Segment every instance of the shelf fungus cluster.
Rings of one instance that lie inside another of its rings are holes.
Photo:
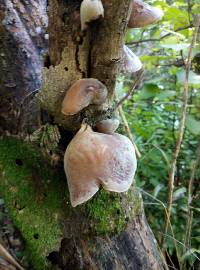
[[[149,4],[145,3],[140,0],[134,0],[132,3],[132,8],[130,16],[128,23],[128,28],[138,28],[147,26],[156,22],[162,18],[164,14],[163,13],[159,8],[150,6]],[[140,60],[128,47],[124,45],[122,54],[123,62],[122,71],[126,73],[134,73],[138,71],[142,68],[142,64]]]
[[[65,153],[64,160],[64,167],[67,178],[70,195],[71,204],[74,207],[87,201],[99,190],[100,186],[107,190],[115,192],[124,192],[128,190],[132,183],[137,165],[135,150],[130,140],[125,136],[115,133],[115,131],[118,127],[119,123],[119,119],[106,119],[96,123],[95,131],[87,124],[83,124],[68,146]],[[91,104],[99,104],[104,103],[107,96],[107,89],[102,83],[95,79],[90,78],[88,79],[81,79],[71,86],[71,87],[67,92],[62,105],[62,112],[66,115],[75,114]]]
[[[94,196],[101,186],[106,190],[116,192],[125,192],[130,188],[136,171],[137,163],[134,146],[130,140],[125,136],[116,133],[119,123],[119,119],[102,119],[93,127],[85,123],[81,125],[81,127],[68,146],[64,156],[64,168],[67,178],[70,195],[71,204],[74,207],[87,201]],[[90,78],[77,80],[68,90],[64,98],[61,111],[65,115],[74,115],[91,105],[100,106],[106,103],[108,94],[106,86],[96,79]],[[129,28],[143,27],[153,23],[162,18],[163,12],[157,8],[148,5],[140,0],[134,0],[132,3],[132,11],[128,23]],[[86,31],[91,22],[104,17],[104,9],[101,0],[83,0],[81,4],[80,11],[81,27],[82,31]],[[140,60],[129,48],[124,45],[123,48],[122,60],[123,64],[122,70],[126,73],[134,73],[142,69],[142,64]]]

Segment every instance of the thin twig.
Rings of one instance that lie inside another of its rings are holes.
[[[138,73],[135,81],[134,81],[133,85],[126,94],[116,105],[114,109],[115,110],[119,108],[123,103],[124,101],[128,99],[128,97],[132,94],[135,89],[137,85],[139,85],[143,78],[144,73],[144,69],[141,69]]]
[[[152,38],[135,41],[126,43],[128,45],[132,45],[136,44],[137,45],[141,43],[149,42],[153,42],[160,41],[165,38],[173,34],[171,31],[170,33],[168,33],[164,35],[160,38]],[[189,25],[185,27],[181,27],[174,30],[173,32],[177,32],[188,29],[193,27],[192,23],[191,25]]]
[[[131,132],[129,125],[123,110],[121,104],[118,108],[118,109],[120,116],[121,117],[124,124],[124,127],[126,131],[128,136],[132,143],[135,149],[136,156],[139,160],[141,158],[141,154],[138,149],[137,145],[135,144],[134,139]]]
[[[178,135],[175,151],[173,155],[173,158],[171,168],[169,173],[168,188],[168,196],[167,209],[168,217],[166,217],[165,222],[164,235],[167,234],[169,224],[169,220],[171,216],[172,203],[173,199],[174,183],[175,173],[176,169],[177,159],[179,155],[180,149],[182,143],[185,125],[186,112],[187,106],[188,93],[189,85],[188,80],[189,82],[189,74],[191,66],[192,56],[192,51],[195,45],[199,28],[200,22],[200,17],[198,16],[197,16],[195,24],[195,29],[193,35],[191,44],[189,49],[188,58],[186,64],[186,68],[184,86],[183,94],[182,99],[182,108],[180,117],[180,121]],[[165,235],[162,239],[161,244],[162,249],[165,241]]]
[[[196,172],[198,168],[198,166],[200,162],[200,143],[199,141],[199,146],[198,144],[196,155],[197,155],[196,160],[193,165],[191,174],[188,186],[188,208],[190,208],[191,203],[192,205],[193,190],[192,192],[194,180]]]
[[[12,265],[16,267],[17,269],[22,270],[26,270],[21,266],[20,265],[10,254],[2,245],[1,243],[0,245],[0,257],[1,257]]]
[[[176,240],[173,229],[170,219],[168,219],[169,223],[170,231],[171,229],[172,236],[169,235],[169,237],[171,237],[174,241],[174,245],[176,252],[179,265],[180,265],[180,258],[177,245],[178,240]],[[165,212],[167,219],[168,217],[168,215],[166,207],[164,203],[154,196],[140,188],[137,189],[142,193],[143,193],[159,203],[163,208]]]
[[[184,252],[185,254],[190,247],[190,243],[192,227],[193,213],[191,206],[193,199],[193,186],[194,180],[198,166],[200,162],[200,142],[197,148],[197,156],[195,161],[192,167],[192,169],[189,182],[188,185],[188,201],[187,205],[188,209],[187,215],[186,230],[185,238],[184,242],[185,246],[183,254]],[[185,268],[186,267],[185,262],[183,262],[182,269],[184,270]]]

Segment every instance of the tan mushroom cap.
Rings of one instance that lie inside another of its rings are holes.
[[[117,192],[124,192],[128,190],[132,183],[137,164],[134,147],[129,139],[122,135],[115,133],[111,135],[96,132],[92,131],[91,127],[87,125],[82,125],[81,129],[78,132],[67,147],[64,158],[64,167],[67,178],[70,195],[71,204],[74,207],[87,201],[98,191],[101,184],[105,190]]]
[[[102,120],[96,123],[96,127],[95,125],[97,131],[101,133],[109,134],[113,134],[117,129],[119,126],[119,120],[115,118],[111,119],[108,119]]]
[[[72,115],[76,114],[84,108],[91,104],[99,105],[104,103],[106,100],[108,92],[106,86],[96,79],[90,78],[86,78],[88,79],[81,79],[75,82],[69,89],[66,94],[62,103],[62,108],[61,112],[65,115]]]
[[[128,26],[130,28],[137,28],[146,26],[152,24],[156,22],[162,18],[164,14],[163,11],[158,8],[148,5],[150,4],[145,3],[140,0],[134,0],[132,4],[132,11],[129,19]]]
[[[81,30],[83,31],[87,29],[89,23],[102,17],[104,17],[104,9],[101,0],[83,0],[81,4],[80,10],[81,26]]]
[[[122,71],[126,73],[134,73],[138,71],[143,67],[142,63],[138,57],[125,45],[123,45],[123,55],[122,53],[123,60]]]

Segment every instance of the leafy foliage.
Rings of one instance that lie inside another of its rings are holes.
[[[134,96],[127,100],[124,105],[125,112],[137,145],[142,155],[139,163],[136,180],[138,185],[144,192],[145,209],[148,220],[159,242],[160,242],[164,228],[165,216],[165,211],[163,205],[167,205],[168,181],[168,174],[176,144],[179,124],[179,119],[182,103],[182,94],[185,75],[185,67],[184,62],[187,56],[194,28],[193,25],[193,15],[197,13],[200,7],[199,1],[180,1],[148,1],[152,4],[162,8],[165,13],[163,20],[158,24],[142,29],[133,29],[129,30],[126,37],[126,41],[135,53],[140,56],[145,68],[145,78],[139,90],[135,91]],[[199,144],[200,132],[200,75],[196,73],[199,69],[199,63],[195,60],[195,64],[190,72],[189,81],[190,90],[189,94],[185,132],[180,154],[178,160],[175,181],[175,191],[173,195],[173,202],[171,223],[173,231],[169,230],[166,238],[165,249],[167,255],[172,257],[170,258],[176,267],[178,257],[181,269],[187,269],[184,267],[197,267],[199,262],[200,242],[200,231],[199,222],[200,202],[199,198],[200,190],[200,170],[198,166],[194,179],[192,209],[193,218],[191,218],[192,225],[189,243],[186,238],[186,227],[188,218],[188,185],[194,163],[197,158],[196,150]],[[120,77],[119,82],[124,84],[119,93],[126,92],[130,82],[129,78]],[[199,59],[196,56],[200,47],[198,43],[193,51],[194,60]]]

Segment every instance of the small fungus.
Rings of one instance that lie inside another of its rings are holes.
[[[129,19],[128,26],[130,28],[136,28],[143,27],[156,22],[162,18],[164,14],[163,15],[163,11],[158,8],[148,5],[150,4],[145,3],[140,0],[134,0],[132,3],[132,11]]]
[[[87,29],[89,23],[100,18],[103,18],[104,16],[104,9],[101,0],[83,0],[81,4],[80,10],[81,26],[81,30],[83,31]]]
[[[140,61],[139,57],[136,56],[128,47],[124,45],[123,48],[123,53],[122,58],[123,56],[123,62],[122,71],[124,71],[126,73],[134,73],[140,70],[142,67],[143,66],[141,61]]]
[[[65,96],[62,105],[62,113],[65,115],[72,115],[76,114],[84,108],[91,104],[98,105],[103,104],[106,100],[108,92],[106,86],[96,79],[90,78],[86,79],[81,79],[77,81],[70,87]]]
[[[96,123],[96,127],[95,125],[97,131],[101,133],[109,134],[113,134],[115,132],[119,125],[119,120],[115,118],[116,119],[108,119],[102,120]]]
[[[89,125],[83,124],[80,129],[67,147],[64,158],[64,167],[68,183],[71,203],[73,207],[83,203],[92,198],[101,185],[106,190],[116,192],[124,192],[128,190],[132,183],[136,169],[137,164],[134,147],[130,140],[126,137],[117,133],[111,134],[106,134],[94,132]]]

